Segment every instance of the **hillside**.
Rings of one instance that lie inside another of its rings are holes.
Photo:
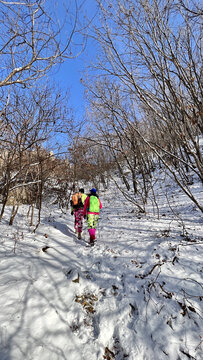
[[[69,211],[65,215],[54,205],[44,206],[41,223],[35,234],[26,223],[26,206],[22,206],[15,219],[13,226],[8,226],[8,216],[3,218],[0,229],[1,236],[0,261],[1,283],[0,312],[0,360],[7,360],[114,360],[174,360],[203,359],[203,280],[203,246],[202,227],[203,223],[201,214],[178,189],[171,184],[167,185],[167,199],[160,179],[156,186],[156,195],[159,200],[160,219],[150,203],[147,207],[147,214],[138,214],[111,185],[107,191],[99,191],[103,207],[97,231],[97,244],[91,248],[87,246],[88,234],[85,224],[82,241],[78,240],[74,234],[73,219]],[[196,182],[193,187],[198,194],[199,200],[203,200],[203,193],[201,185]]]

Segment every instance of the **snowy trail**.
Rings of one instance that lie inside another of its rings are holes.
[[[102,359],[104,355],[104,343],[108,344],[111,340],[115,341],[119,356],[130,356],[121,348],[119,337],[122,330],[123,319],[129,316],[130,309],[128,300],[123,299],[123,295],[119,295],[119,287],[122,294],[123,292],[123,276],[122,271],[118,273],[116,261],[121,251],[109,247],[109,241],[104,240],[109,238],[109,229],[106,230],[102,223],[106,223],[105,219],[101,221],[97,230],[98,241],[94,248],[85,247],[82,241],[75,240],[78,245],[78,252],[81,263],[81,269],[76,271],[78,273],[71,277],[73,282],[79,276],[78,288],[77,296],[85,297],[80,301],[83,306],[83,322],[75,318],[74,326],[78,332],[78,337],[84,341],[83,358],[86,359],[90,354],[90,359]],[[126,345],[129,339],[129,331],[125,330],[125,334],[121,335],[126,338]],[[88,303],[92,304],[92,311],[88,309]],[[132,359],[134,358],[136,351],[131,352]],[[88,242],[88,235],[85,233],[85,241]],[[96,301],[91,301],[91,297],[96,296]],[[94,349],[94,355],[92,352],[92,346]],[[101,215],[105,218],[105,213]],[[136,349],[136,344],[133,348]]]
[[[96,235],[97,242],[95,247],[87,247],[88,234],[86,229],[80,242],[76,237],[73,230],[73,216],[63,214],[57,209],[45,209],[41,224],[34,235],[25,224],[25,213],[18,216],[17,227],[9,228],[5,222],[2,226],[2,233],[0,254],[1,284],[0,310],[0,360],[104,360],[163,360],[181,360],[190,359],[202,360],[203,311],[202,306],[203,293],[202,278],[203,269],[202,264],[203,249],[201,237],[201,225],[197,217],[185,219],[190,233],[185,237],[181,236],[180,224],[167,212],[164,203],[164,216],[159,219],[149,216],[136,216],[129,207],[121,208],[119,199],[112,199],[113,206],[104,200],[103,207]]]

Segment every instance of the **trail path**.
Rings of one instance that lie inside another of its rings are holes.
[[[106,196],[97,231],[97,242],[95,247],[87,247],[88,233],[84,230],[82,241],[76,238],[73,227],[73,216],[62,214],[56,209],[45,209],[41,225],[34,235],[25,224],[25,212],[18,216],[18,227],[10,229],[5,222],[1,242],[0,265],[1,274],[0,321],[0,333],[1,339],[0,360],[101,360],[105,359],[110,360],[160,360],[164,359],[177,360],[191,359],[202,360],[202,302],[203,297],[202,274],[202,255],[201,224],[187,218],[187,225],[192,231],[187,237],[181,236],[180,224],[164,209],[164,215],[159,220],[150,215],[138,216],[127,206],[121,207],[121,203],[116,197],[109,202]]]

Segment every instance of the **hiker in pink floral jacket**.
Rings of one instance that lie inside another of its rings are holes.
[[[81,235],[83,226],[83,213],[84,203],[87,196],[88,195],[84,194],[84,189],[79,189],[79,192],[75,192],[72,196],[71,205],[71,215],[74,215],[75,217],[75,221],[74,228],[75,226],[75,231],[78,237],[78,239],[81,239]]]

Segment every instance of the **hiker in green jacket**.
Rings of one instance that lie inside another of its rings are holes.
[[[96,228],[97,222],[98,222],[100,209],[102,208],[102,205],[96,190],[97,189],[93,188],[90,190],[90,194],[87,197],[84,204],[83,217],[84,215],[85,218],[87,213],[88,229],[90,237],[90,245],[92,246],[94,245]]]

